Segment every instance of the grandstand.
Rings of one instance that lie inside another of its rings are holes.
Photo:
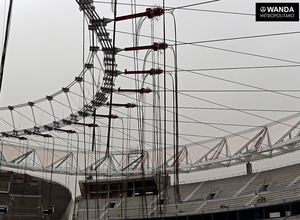
[[[14,172],[1,170],[0,175],[0,220],[17,220],[21,219],[30,220],[38,219],[55,220],[64,220],[68,219],[72,203],[72,198],[71,193],[67,188],[56,182],[43,179],[25,174],[21,174]]]
[[[157,193],[145,194],[145,196],[135,193],[128,194],[128,188],[121,186],[119,180],[119,188],[109,188],[117,183],[117,179],[111,180],[111,184],[108,184],[108,180],[89,180],[80,182],[82,195],[76,206],[77,213],[75,213],[76,219],[84,220],[89,218],[94,219],[139,219],[143,218],[160,219],[163,217],[166,219],[205,219],[209,220],[228,219],[232,220],[251,219],[268,219],[277,217],[288,218],[294,218],[300,215],[300,164],[297,164],[276,169],[254,173],[250,172],[246,175],[207,181],[179,185],[182,202],[176,205],[174,197],[174,186],[167,185],[166,190],[166,196],[164,200],[163,194],[164,190],[158,191]],[[106,189],[106,196],[100,189],[97,193],[94,189],[97,184],[101,188]],[[140,177],[135,180],[131,177],[124,181],[126,182],[140,182]],[[140,190],[133,187],[129,190]]]

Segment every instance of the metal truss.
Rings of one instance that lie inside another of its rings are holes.
[[[180,173],[186,173],[231,166],[266,159],[300,150],[300,113],[272,123],[271,123],[260,128],[252,129],[237,133],[223,138],[204,141],[198,143],[199,149],[207,144],[217,143],[197,160],[192,161],[191,157],[195,145],[182,146],[177,155],[170,156],[167,161],[166,165],[155,166],[152,162],[151,157],[151,151],[146,151],[142,156],[140,151],[136,150],[123,154],[119,152],[113,152],[109,155],[104,156],[95,161],[90,163],[85,169],[80,169],[78,159],[73,152],[64,154],[66,155],[45,167],[36,150],[29,150],[22,155],[8,162],[0,151],[1,159],[1,166],[6,167],[45,172],[62,173],[72,175],[92,175],[105,176],[138,175],[143,167],[145,173],[150,174],[155,172],[165,166],[168,173],[172,173],[174,169],[174,165],[177,160]],[[232,146],[232,139],[239,139],[238,142],[245,141],[241,146]],[[274,135],[271,131],[276,130],[277,132],[280,128],[282,135],[272,139]]]

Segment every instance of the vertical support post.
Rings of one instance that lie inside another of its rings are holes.
[[[8,106],[8,108],[10,111],[13,125],[13,131],[16,132],[15,122],[14,121],[13,112],[11,112],[15,109],[14,108],[13,106]]]
[[[135,197],[135,181],[133,181],[133,197]]]
[[[226,220],[229,220],[229,208],[227,208],[226,216]]]
[[[42,181],[40,179],[38,182],[38,195],[40,196],[38,200],[38,207],[41,207],[39,210],[39,214],[42,214]]]
[[[12,172],[10,175],[10,188],[8,193],[10,193],[14,191],[13,186],[14,188],[14,176]],[[8,214],[11,214],[11,210],[13,210],[13,206],[14,206],[12,198],[14,197],[9,196],[9,205]]]
[[[257,206],[258,205],[254,204],[254,219],[257,220],[258,219]]]
[[[284,199],[284,217],[286,217],[286,199]]]
[[[246,167],[247,175],[252,174],[252,164],[249,162],[247,162]]]
[[[36,154],[36,150],[34,148],[33,155],[33,166],[35,166],[35,160]]]
[[[108,201],[110,201],[110,198],[109,200],[110,196],[110,182],[108,182]]]

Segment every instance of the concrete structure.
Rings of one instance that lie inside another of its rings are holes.
[[[25,219],[30,220],[38,219],[55,220],[68,220],[70,209],[72,202],[71,192],[67,188],[56,182],[43,179],[25,174],[21,174],[14,172],[1,170],[0,175],[0,219],[4,220],[8,219],[13,220]]]

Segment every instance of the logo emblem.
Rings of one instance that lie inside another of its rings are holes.
[[[263,14],[266,10],[266,7],[262,6],[260,9],[260,10]]]

